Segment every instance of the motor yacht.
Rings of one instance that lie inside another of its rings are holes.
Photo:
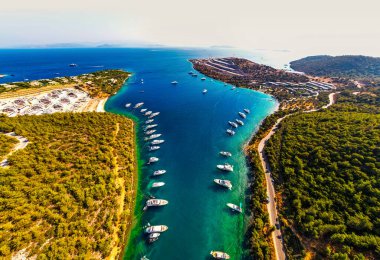
[[[208,90],[206,89],[205,89],[201,92],[204,94],[206,94]]]
[[[232,172],[233,170],[233,165],[231,165],[227,163],[221,165],[217,165],[217,168],[221,170],[226,171]]]
[[[231,203],[227,203],[226,205],[234,211],[241,213],[243,212],[242,208],[236,205]]]
[[[243,118],[245,119],[246,117],[247,116],[243,113],[241,112],[237,113]]]
[[[147,113],[146,111],[144,115],[147,116],[151,115],[152,113],[152,111],[147,111]]]
[[[157,176],[162,175],[166,173],[166,170],[157,170],[153,172],[153,176]]]
[[[147,109],[145,108],[143,109],[141,109],[140,112],[143,113],[147,111]]]
[[[230,259],[230,257],[227,253],[219,251],[211,251],[210,253],[213,258],[216,259]]]
[[[225,156],[226,157],[230,157],[233,155],[229,152],[225,151],[221,151],[220,154],[221,155]]]
[[[165,142],[165,140],[154,140],[150,143],[153,145],[157,145]]]
[[[168,227],[165,225],[157,225],[155,226],[150,226],[145,229],[145,233],[149,234],[154,233],[160,233],[164,232],[168,230]]]
[[[146,207],[155,207],[164,206],[168,204],[168,201],[167,200],[159,199],[150,199],[146,201]]]
[[[150,118],[152,118],[159,115],[161,113],[159,112],[154,112],[156,113],[152,113],[149,117]]]
[[[159,158],[155,157],[150,157],[148,161],[148,165],[149,164],[159,161]]]
[[[239,127],[238,126],[235,122],[229,121],[228,122],[229,124],[235,128]]]
[[[149,130],[145,132],[146,135],[150,135],[157,131],[156,129],[151,129],[153,130]]]
[[[232,129],[227,129],[226,132],[230,135],[232,136],[235,135],[235,131],[231,130]]]
[[[243,126],[244,124],[245,123],[241,120],[237,119],[235,120],[239,125]]]
[[[230,181],[229,180],[215,179],[214,178],[214,182],[219,185],[227,188],[231,190],[232,189],[232,185]]]
[[[160,147],[160,146],[150,146],[149,149],[149,151],[155,151],[161,148]]]
[[[152,188],[156,188],[161,187],[165,185],[165,182],[155,182],[152,184]]]
[[[248,114],[250,113],[250,110],[248,109],[244,109],[244,112]]]
[[[133,104],[129,103],[128,103],[124,106],[127,108],[128,108]]]
[[[138,103],[134,106],[134,108],[138,108],[144,105],[144,103],[142,102]]]

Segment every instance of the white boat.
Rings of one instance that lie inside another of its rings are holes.
[[[208,93],[207,92],[207,89],[205,89],[201,92],[204,94]]]
[[[153,172],[153,176],[157,176],[162,175],[166,173],[166,170],[157,170]]]
[[[216,259],[230,259],[230,257],[227,253],[219,251],[211,251],[210,253],[213,258]]]
[[[145,123],[146,124],[152,123],[154,120],[155,119],[148,119],[150,120],[146,120]]]
[[[237,113],[243,118],[245,119],[246,117],[247,116],[243,113],[241,112]]]
[[[171,84],[175,85],[179,83],[177,81],[173,81],[172,80]]]
[[[133,104],[129,103],[128,103],[124,106],[127,108],[128,108]]]
[[[154,112],[156,113],[152,113],[149,117],[150,118],[152,118],[160,114],[160,112]]]
[[[149,151],[154,151],[160,149],[160,146],[150,146],[149,149]]]
[[[235,131],[231,130],[232,129],[227,129],[226,131],[230,136],[231,134],[231,136],[235,134]]]
[[[214,178],[214,182],[219,185],[227,188],[231,190],[232,189],[232,185],[230,181],[229,180],[215,179]]]
[[[243,126],[244,124],[244,122],[238,119],[234,120],[240,125]]]
[[[207,79],[204,77],[201,78],[202,82],[203,81]]]
[[[138,108],[144,105],[144,103],[142,102],[138,103],[134,106],[134,108]]]
[[[235,128],[239,127],[238,126],[235,122],[229,121],[228,122],[229,124]]]
[[[145,229],[145,233],[149,234],[154,233],[160,233],[164,232],[169,229],[168,228],[166,225],[158,225],[154,226],[150,226]]]
[[[168,204],[168,201],[167,200],[159,199],[149,199],[148,201],[147,199],[146,206],[149,207],[155,207],[164,206]]]
[[[164,186],[166,184],[163,182],[155,182],[152,184],[152,188],[155,188]]]
[[[231,91],[232,90],[235,90],[236,88],[237,87],[232,87]]]
[[[244,109],[244,112],[248,114],[250,113],[250,110],[248,109]]]
[[[158,240],[158,239],[160,235],[160,233],[150,233],[148,237],[149,238],[149,242],[152,243],[157,240]]]
[[[78,65],[74,63],[70,64],[69,63],[69,67],[77,67]]]
[[[155,157],[150,157],[148,161],[148,165],[149,164],[159,161],[159,158]]]
[[[150,135],[157,131],[156,129],[151,129],[153,130],[149,130],[145,132],[146,135]]]
[[[146,130],[153,128],[157,126],[157,124],[151,124],[153,125],[148,125],[145,127],[145,131]]]
[[[157,145],[165,142],[165,140],[154,140],[150,143],[153,145]]]
[[[233,170],[233,166],[227,163],[226,163],[222,165],[217,165],[217,168],[224,171],[228,171],[232,172]]]
[[[163,134],[154,134],[150,136],[144,139],[146,140],[146,141],[154,139],[159,137]]]
[[[148,116],[152,114],[152,111],[148,111],[143,115]]]
[[[233,210],[238,212],[241,213],[243,212],[242,208],[236,205],[231,203],[227,203],[226,205]]]
[[[143,109],[141,109],[140,112],[143,113],[147,111],[147,109],[145,108]]]
[[[221,151],[220,154],[227,157],[231,157],[233,155],[229,152],[225,151]]]

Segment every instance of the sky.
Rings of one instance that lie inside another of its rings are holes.
[[[0,47],[39,45],[58,43],[128,43],[134,45],[145,43],[160,44],[172,46],[204,47],[211,46],[231,46],[244,49],[287,50],[308,54],[358,54],[380,56],[380,0],[374,0],[231,0],[121,0],[67,0],[63,1],[41,0],[4,0],[0,5]]]

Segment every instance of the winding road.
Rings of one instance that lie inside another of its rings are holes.
[[[8,153],[5,157],[0,163],[0,167],[4,167],[8,166],[8,160],[7,158],[16,151],[22,149],[23,149],[28,145],[29,141],[25,137],[16,135],[14,132],[9,132],[11,133],[6,133],[5,135],[13,137],[17,139],[18,141],[18,142],[14,147],[11,152]]]
[[[267,185],[267,195],[269,199],[269,203],[267,205],[267,209],[269,214],[270,226],[276,226],[275,232],[272,232],[272,237],[274,244],[276,259],[282,260],[286,258],[285,250],[283,242],[280,228],[280,224],[278,220],[278,214],[275,199],[275,190],[273,182],[272,182],[270,166],[266,155],[264,152],[265,144],[276,131],[281,121],[292,114],[287,115],[278,119],[275,124],[270,130],[268,134],[261,140],[258,146],[258,151],[262,166],[265,172],[265,176]],[[325,109],[334,104],[335,102],[335,95],[340,92],[329,94],[329,104],[325,105],[320,109]],[[319,110],[309,110],[303,112],[314,112]]]

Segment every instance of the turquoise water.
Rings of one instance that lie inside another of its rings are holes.
[[[106,110],[114,113],[138,116],[141,127],[146,119],[138,110],[124,108],[126,103],[145,102],[144,108],[162,113],[154,120],[158,124],[157,131],[166,142],[160,145],[161,149],[150,154],[143,140],[142,129],[138,133],[140,142],[141,160],[146,161],[149,156],[158,156],[161,160],[152,166],[143,165],[139,185],[140,192],[136,209],[136,221],[124,259],[139,259],[145,255],[150,259],[209,259],[209,251],[214,250],[225,251],[231,255],[231,259],[242,259],[245,224],[248,219],[246,214],[232,214],[226,206],[228,202],[244,206],[244,198],[247,186],[247,168],[242,148],[263,119],[274,110],[276,103],[270,96],[246,89],[231,90],[232,86],[210,79],[201,82],[201,76],[191,77],[188,73],[192,68],[189,58],[237,55],[255,59],[253,54],[239,53],[235,50],[220,50],[138,49],[66,49],[61,50],[0,50],[0,74],[14,75],[0,79],[0,82],[28,79],[50,78],[59,75],[74,75],[109,68],[120,68],[133,72],[133,77],[128,80],[123,88],[106,103]],[[170,229],[161,235],[160,239],[152,244],[145,243],[142,227],[148,223],[155,225],[167,225]],[[245,121],[245,126],[239,127],[235,136],[230,137],[224,132],[229,126],[226,122],[240,117],[236,114],[244,108],[249,108],[251,112]],[[142,211],[143,205],[149,194],[169,201],[168,206]],[[213,178],[223,178],[231,180],[233,185],[232,191],[228,191],[213,184]],[[216,165],[227,161],[235,166],[233,173],[222,173],[216,169]],[[153,191],[147,187],[154,181],[164,181],[166,185]],[[167,169],[167,174],[154,178],[149,177],[156,169]],[[226,159],[218,156],[221,150],[232,151],[233,157]],[[78,63],[78,68],[67,67],[71,63]],[[175,86],[169,83],[174,80],[180,83]],[[206,95],[201,94],[204,88],[209,89]],[[140,84],[143,77],[145,84]]]

